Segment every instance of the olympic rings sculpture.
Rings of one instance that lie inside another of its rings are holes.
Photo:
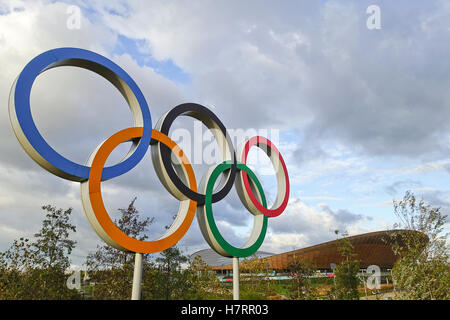
[[[257,251],[265,238],[269,217],[276,217],[285,210],[289,197],[289,179],[285,162],[276,147],[266,138],[255,136],[247,141],[235,152],[233,145],[224,125],[211,110],[198,104],[186,103],[175,107],[162,116],[153,129],[149,107],[141,91],[135,82],[122,68],[102,55],[87,50],[76,48],[57,48],[45,52],[32,59],[24,68],[12,85],[9,101],[9,109],[10,121],[16,137],[27,154],[43,168],[61,178],[81,183],[81,197],[84,210],[89,222],[100,238],[110,245],[120,250],[142,253],[153,253],[165,250],[177,243],[185,234],[190,226],[196,213],[201,232],[210,247],[223,256],[232,257],[248,257]],[[60,66],[73,66],[87,69],[100,75],[116,87],[128,103],[134,119],[134,126],[117,132],[100,144],[90,156],[85,165],[78,164],[57,153],[45,140],[39,132],[32,118],[30,102],[31,88],[38,75],[48,70]],[[180,201],[178,213],[170,228],[156,241],[143,241],[130,237],[117,227],[111,219],[103,203],[101,191],[101,182],[122,175],[136,166],[146,154],[149,146],[154,167],[159,179],[168,192]],[[169,138],[170,126],[178,116],[188,116],[200,120],[213,134],[222,152],[222,163],[209,169],[198,186],[193,169],[188,159],[179,146]],[[241,248],[234,247],[225,240],[219,231],[213,217],[212,204],[222,200],[229,192],[234,185],[243,204],[254,216],[253,230],[246,244]],[[246,164],[249,151],[252,146],[260,147],[269,157],[273,165],[277,179],[278,192],[272,208],[268,208],[263,188],[256,175]],[[126,156],[117,164],[105,168],[105,163],[109,155],[117,146],[126,141],[132,141],[132,147]],[[214,187],[220,174],[225,176],[225,182],[219,184],[219,190],[215,192]],[[172,155],[177,159],[178,164],[173,162]]]

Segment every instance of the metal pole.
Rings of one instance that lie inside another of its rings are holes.
[[[240,277],[239,272],[239,258],[237,257],[233,257],[233,300],[238,300],[240,299],[239,280]]]
[[[140,300],[141,298],[141,291],[142,271],[143,264],[142,261],[142,254],[140,253],[136,253],[135,256],[135,264],[133,277],[132,294],[131,300]]]

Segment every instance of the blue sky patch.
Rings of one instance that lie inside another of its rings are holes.
[[[190,75],[178,66],[170,59],[161,61],[154,58],[149,51],[150,50],[145,39],[132,39],[119,34],[116,46],[113,51],[114,55],[128,54],[137,62],[139,66],[148,66],[155,70],[155,72],[172,81],[183,84],[190,83],[191,80]]]

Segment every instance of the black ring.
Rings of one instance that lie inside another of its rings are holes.
[[[217,116],[209,109],[201,105],[194,103],[184,103],[175,107],[167,113],[162,123],[159,131],[168,136],[171,125],[178,116],[190,116],[200,121],[209,128],[210,128],[213,123],[217,125],[224,136],[233,161],[229,178],[221,189],[212,195],[212,202],[214,203],[219,201],[227,195],[233,186],[237,170],[236,164],[237,162],[234,148],[231,141],[227,140],[227,135],[226,128]],[[166,146],[158,142],[159,149],[164,167],[170,179],[177,189],[188,198],[197,202],[197,205],[203,205],[205,202],[205,195],[195,192],[184,184],[176,173],[171,162],[171,150]],[[153,140],[151,144],[155,143]],[[212,123],[208,123],[210,120]]]

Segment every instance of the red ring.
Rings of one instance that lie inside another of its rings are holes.
[[[285,194],[283,201],[279,207],[274,209],[266,209],[257,199],[253,193],[251,189],[247,174],[245,171],[241,170],[240,173],[242,177],[245,189],[251,201],[256,208],[263,214],[269,217],[275,217],[281,214],[285,209],[288,203],[290,189],[288,172],[283,158],[278,150],[273,143],[269,140],[260,136],[256,136],[249,139],[246,143],[244,147],[241,162],[245,164],[247,159],[248,154],[251,147],[255,145],[259,147],[261,143],[264,144],[279,156],[280,162],[283,168],[286,183]]]

